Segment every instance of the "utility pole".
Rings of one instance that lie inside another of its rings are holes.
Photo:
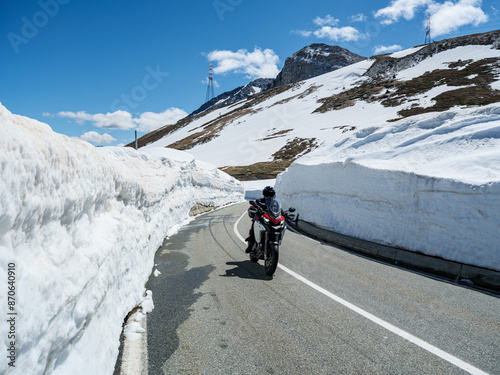
[[[431,55],[432,57],[432,50],[431,31],[431,25],[430,14],[427,15],[426,27],[426,31],[425,40],[424,44],[428,44],[430,49]]]
[[[215,97],[214,91],[213,76],[213,66],[211,61],[209,64],[209,70],[208,83],[206,97],[206,103]]]

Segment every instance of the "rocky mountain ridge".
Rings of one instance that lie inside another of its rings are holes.
[[[203,112],[228,105],[237,102],[262,91],[272,88],[298,82],[307,79],[323,74],[360,61],[366,59],[340,47],[319,43],[315,43],[301,49],[286,59],[285,63],[283,68],[276,78],[259,78],[243,86],[238,87],[233,90],[225,92],[205,103],[196,110],[191,113],[190,116],[196,115]]]
[[[139,147],[169,147],[188,151],[196,157],[214,164],[240,179],[269,178],[284,170],[297,158],[326,142],[340,141],[344,133],[356,132],[361,140],[377,129],[415,115],[441,116],[442,112],[454,112],[453,108],[463,108],[485,106],[500,102],[500,30],[487,33],[455,38],[390,54],[380,55],[310,79],[264,90],[245,99],[214,110],[207,110],[150,133],[139,139]]]
[[[333,46],[320,43],[315,43],[305,47],[286,59],[284,67],[273,82],[271,88],[298,82],[304,80],[324,74],[366,59],[366,58],[353,53],[348,50],[338,46]]]
[[[470,35],[434,42],[428,45],[417,46],[422,48],[411,54],[400,58],[391,57],[390,53],[372,57],[377,61],[365,74],[372,78],[391,75],[418,63],[432,55],[443,51],[462,46],[473,45],[490,45],[494,48],[500,48],[500,30],[490,32]]]
[[[269,88],[273,81],[273,78],[259,78],[243,86],[240,86],[233,90],[225,92],[212,99],[205,103],[196,110],[191,113],[190,116],[196,115],[202,112],[225,106],[247,98],[252,95],[260,92]]]

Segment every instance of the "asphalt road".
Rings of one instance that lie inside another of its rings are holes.
[[[245,246],[240,237],[246,237],[251,222],[245,214],[239,222],[235,234],[235,224],[247,208],[248,204],[238,204],[199,217],[165,242],[156,254],[155,267],[162,274],[151,277],[146,287],[152,291],[155,308],[147,317],[147,360],[139,373],[158,374],[454,374],[481,373],[500,374],[500,298],[363,257],[288,231],[280,249],[280,267],[272,278],[265,275],[262,261],[253,264],[244,252]]]

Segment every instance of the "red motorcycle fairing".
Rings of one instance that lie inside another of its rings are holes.
[[[262,217],[269,219],[274,225],[276,225],[280,223],[285,220],[284,216],[282,215],[276,219],[274,219],[267,213],[265,213]]]

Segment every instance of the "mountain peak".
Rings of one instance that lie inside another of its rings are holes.
[[[320,43],[313,43],[296,52],[291,56],[287,58],[283,69],[275,79],[271,78],[259,78],[245,85],[221,94],[200,106],[197,110],[193,111],[190,115],[191,117],[200,113],[228,105],[247,98],[252,95],[271,88],[297,82],[317,76],[366,59],[349,51],[339,46]]]
[[[273,83],[272,87],[276,87],[300,81],[324,74],[366,59],[366,58],[353,53],[348,50],[336,45],[329,45],[322,43],[314,43],[296,52],[290,57],[286,59],[283,69],[278,75]]]

